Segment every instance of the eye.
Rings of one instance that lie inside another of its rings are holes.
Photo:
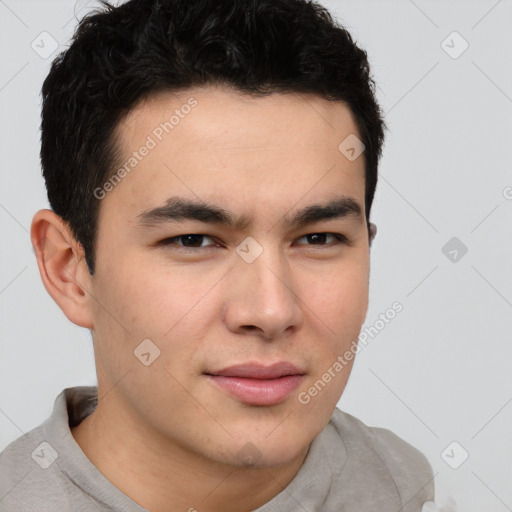
[[[211,244],[203,245],[202,243],[204,239],[208,239],[212,240],[212,238],[206,235],[200,234],[185,234],[170,238],[168,238],[163,240],[158,244],[167,246],[168,245],[175,245],[179,248],[189,249],[193,249],[213,246],[215,244]]]
[[[318,245],[322,246],[327,245],[333,245],[325,242],[329,237],[334,238],[335,243],[344,243],[344,244],[348,243],[348,239],[344,235],[336,233],[311,233],[297,239],[297,240],[306,239],[311,243],[308,245]],[[298,245],[303,245],[302,243]]]

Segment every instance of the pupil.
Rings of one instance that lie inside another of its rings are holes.
[[[325,239],[326,235],[325,233],[318,233],[314,234],[308,235],[309,239],[309,241],[313,243],[313,244],[324,243],[325,243]]]
[[[193,246],[201,246],[202,239],[202,235],[192,234],[188,234],[190,235],[184,235],[180,238],[182,238],[183,245],[188,247]],[[191,244],[188,244],[187,241],[191,242]]]

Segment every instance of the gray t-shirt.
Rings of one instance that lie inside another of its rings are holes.
[[[434,485],[432,471],[425,457],[417,450],[387,430],[367,427],[357,419],[336,408],[328,425],[312,443],[302,468],[286,488],[255,512],[411,512],[420,512],[424,503],[434,499]],[[65,389],[57,396],[51,417],[41,425],[11,443],[0,455],[0,512],[113,512],[148,512],[113,485],[89,460],[74,439],[70,430],[95,409],[97,402],[97,387],[76,387]]]

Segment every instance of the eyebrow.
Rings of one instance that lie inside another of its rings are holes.
[[[209,224],[222,224],[234,230],[242,230],[251,225],[251,217],[245,215],[241,216],[236,216],[220,206],[177,196],[168,198],[164,205],[143,212],[137,216],[137,226],[154,226],[174,221],[180,221],[193,220]],[[283,220],[285,224],[296,228],[300,228],[316,222],[343,218],[351,216],[362,220],[362,208],[355,199],[345,196],[339,196],[324,204],[313,204],[299,210],[291,216],[285,216]]]

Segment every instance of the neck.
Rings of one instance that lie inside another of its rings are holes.
[[[308,446],[295,459],[284,465],[256,468],[232,466],[207,458],[153,432],[127,413],[112,396],[107,402],[100,400],[96,410],[71,431],[74,439],[88,458],[108,480],[134,501],[151,512],[172,512],[178,510],[193,512],[247,512],[257,509],[269,501],[286,487],[300,470],[308,452]]]

